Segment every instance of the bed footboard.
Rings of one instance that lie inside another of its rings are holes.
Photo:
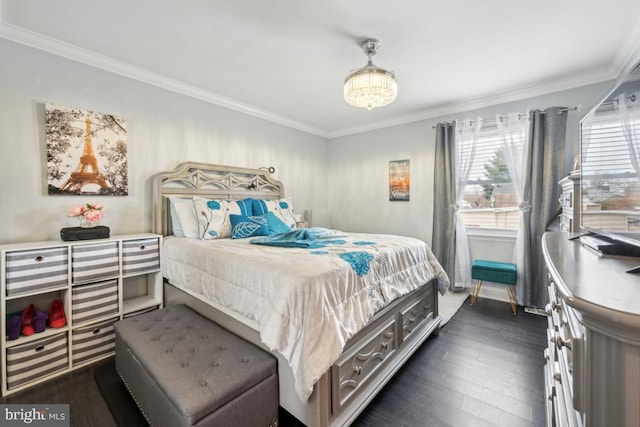
[[[312,427],[341,426],[350,424],[406,361],[430,335],[439,333],[441,319],[438,315],[437,285],[435,280],[393,302],[374,316],[364,329],[349,340],[340,358],[318,381],[308,402],[301,402],[294,390],[293,374],[287,363],[278,353],[273,353],[278,360],[280,405],[306,425]],[[165,305],[182,303],[245,339],[268,351],[260,341],[258,332],[250,326],[203,301],[197,296],[165,283]]]

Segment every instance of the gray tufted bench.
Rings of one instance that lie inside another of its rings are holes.
[[[215,324],[182,305],[177,305],[115,322],[116,346],[116,368],[140,408],[151,425],[164,426],[276,426],[278,418],[278,390],[277,363],[274,357]]]

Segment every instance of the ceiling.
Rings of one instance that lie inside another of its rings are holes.
[[[78,0],[1,0],[0,36],[165,88],[328,138],[457,112],[611,79],[627,68],[640,46],[640,0],[539,0],[535,1],[411,0],[396,2],[377,0],[181,0],[112,0],[97,3]],[[397,100],[391,105],[370,111],[354,108],[344,102],[342,90],[344,79],[349,72],[365,65],[367,59],[359,44],[369,37],[380,39],[381,47],[373,63],[396,73],[399,89]]]

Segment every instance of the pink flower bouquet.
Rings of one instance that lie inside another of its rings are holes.
[[[86,227],[92,227],[98,225],[103,216],[103,206],[96,203],[87,203],[75,206],[70,209],[68,215],[70,217],[78,217],[81,221],[81,226]]]

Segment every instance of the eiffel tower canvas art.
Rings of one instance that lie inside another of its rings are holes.
[[[45,116],[47,145],[48,193],[62,195],[128,195],[127,163],[126,120],[117,116],[47,103],[45,107]]]

